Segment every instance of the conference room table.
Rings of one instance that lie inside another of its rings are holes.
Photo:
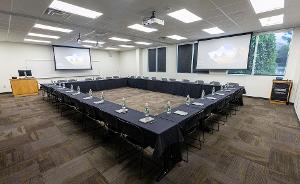
[[[155,119],[150,123],[144,123],[140,122],[140,119],[145,118],[145,113],[129,108],[127,113],[119,113],[115,111],[121,109],[121,105],[106,100],[102,103],[93,103],[101,100],[95,96],[88,100],[88,94],[82,92],[75,95],[76,91],[70,92],[69,88],[63,88],[59,86],[50,84],[41,84],[41,89],[45,90],[47,93],[54,94],[64,102],[77,106],[87,112],[92,110],[96,114],[101,114],[102,117],[98,120],[108,119],[110,123],[127,123],[132,124],[140,128],[143,132],[145,142],[154,149],[153,158],[156,159],[164,158],[164,167],[163,172],[168,173],[170,162],[177,162],[181,160],[181,153],[180,146],[184,139],[182,131],[185,127],[190,125],[196,119],[203,117],[216,108],[226,99],[231,100],[235,98],[241,99],[239,102],[242,106],[242,96],[245,92],[244,87],[240,86],[222,91],[217,90],[215,95],[208,94],[203,99],[199,98],[192,101],[190,105],[184,104],[172,109],[172,113],[168,114],[164,112],[156,116],[151,116]],[[101,90],[126,86],[133,86],[132,80],[124,79],[110,79],[112,80],[88,81],[66,83],[67,86],[73,85],[75,90],[76,85],[85,91],[90,89],[97,90]],[[158,86],[159,90],[161,90],[164,83],[152,83],[143,79],[141,80],[136,79],[137,83],[133,85],[138,88],[146,84],[153,90]],[[175,84],[174,85],[172,90],[185,83],[174,82],[170,82],[169,85]],[[173,113],[177,110],[187,112],[187,115],[180,115]],[[203,103],[200,105],[193,105],[194,102]],[[136,135],[127,135],[134,138]],[[109,84],[116,82],[118,84]],[[191,90],[192,88],[194,84],[191,84]],[[210,99],[211,96],[215,99]]]

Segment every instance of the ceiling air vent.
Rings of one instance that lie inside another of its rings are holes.
[[[53,16],[53,17],[65,19],[69,17],[70,15],[71,14],[63,11],[61,11],[49,8],[45,11],[44,15]]]

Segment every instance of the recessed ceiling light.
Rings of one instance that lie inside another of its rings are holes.
[[[182,40],[187,39],[187,38],[177,35],[171,35],[166,37],[176,40]]]
[[[84,47],[89,48],[93,48],[93,46],[89,45],[81,45]]]
[[[29,39],[25,38],[24,41],[29,42],[43,43],[51,43],[51,41],[41,40]]]
[[[141,31],[148,33],[153,32],[158,30],[154,28],[152,28],[146,27],[140,24],[133,24],[135,25],[128,26],[128,28],[136,30]]]
[[[127,42],[131,41],[131,40],[123,38],[116,37],[112,37],[108,39],[112,40],[119,41],[125,42]]]
[[[283,19],[284,15],[282,14],[280,15],[269,17],[259,19],[262,26],[268,26],[281,24],[283,23]]]
[[[131,45],[118,45],[121,47],[128,48],[132,48],[136,46]]]
[[[251,3],[254,10],[256,14],[266,12],[275,10],[284,8],[284,0],[250,0]]]
[[[168,14],[170,16],[185,23],[189,23],[201,20],[203,19],[198,16],[185,9],[182,9]]]
[[[99,42],[92,40],[85,40],[81,42],[86,43],[98,44],[96,43],[100,44],[100,45],[105,43],[106,42],[97,41]]]
[[[61,37],[57,36],[43,34],[33,33],[28,33],[28,36],[40,37],[45,38],[59,39]]]
[[[35,24],[34,27],[35,28],[43,29],[48,30],[61,32],[68,33],[72,32],[74,30],[68,29],[57,27],[51,26],[40,24]]]
[[[214,28],[203,29],[203,31],[208,33],[211,34],[221,34],[225,32],[217,27],[212,27]]]
[[[143,45],[151,45],[153,43],[145,42],[135,42],[136,44]]]
[[[51,8],[57,10],[82,16],[94,19],[98,18],[99,16],[103,15],[102,13],[91,10],[74,5],[60,1],[56,0],[55,0],[50,4],[49,8]]]
[[[104,49],[109,50],[119,50],[119,48],[111,47],[107,47]]]

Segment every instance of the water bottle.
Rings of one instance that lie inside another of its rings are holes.
[[[73,93],[74,88],[73,90],[73,85],[71,84],[70,88]]]
[[[224,88],[222,84],[221,87],[220,91],[223,91]]]
[[[186,100],[186,105],[190,105],[191,100],[189,95],[187,95]]]
[[[145,105],[144,111],[145,117],[148,117],[149,115],[149,106],[147,102]]]
[[[171,114],[171,104],[169,100],[167,103],[167,112],[166,110],[167,114]]]
[[[89,97],[92,98],[92,90],[90,88],[89,93]]]
[[[204,99],[205,93],[204,89],[203,91],[202,89],[201,99]]]
[[[77,89],[77,93],[80,93],[80,87],[78,85]]]
[[[215,87],[212,88],[212,93],[210,94],[215,95]]]
[[[62,86],[63,89],[65,89],[65,83],[63,83]]]
[[[125,110],[126,108],[126,100],[123,96],[122,101],[122,109]]]
[[[100,97],[100,100],[103,101],[104,101],[104,94],[102,90]]]

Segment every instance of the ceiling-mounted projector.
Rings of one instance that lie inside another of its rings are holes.
[[[163,20],[156,18],[155,13],[155,11],[152,11],[152,16],[148,18],[145,18],[142,23],[143,23],[144,26],[155,24],[158,24],[164,26],[164,20]]]

